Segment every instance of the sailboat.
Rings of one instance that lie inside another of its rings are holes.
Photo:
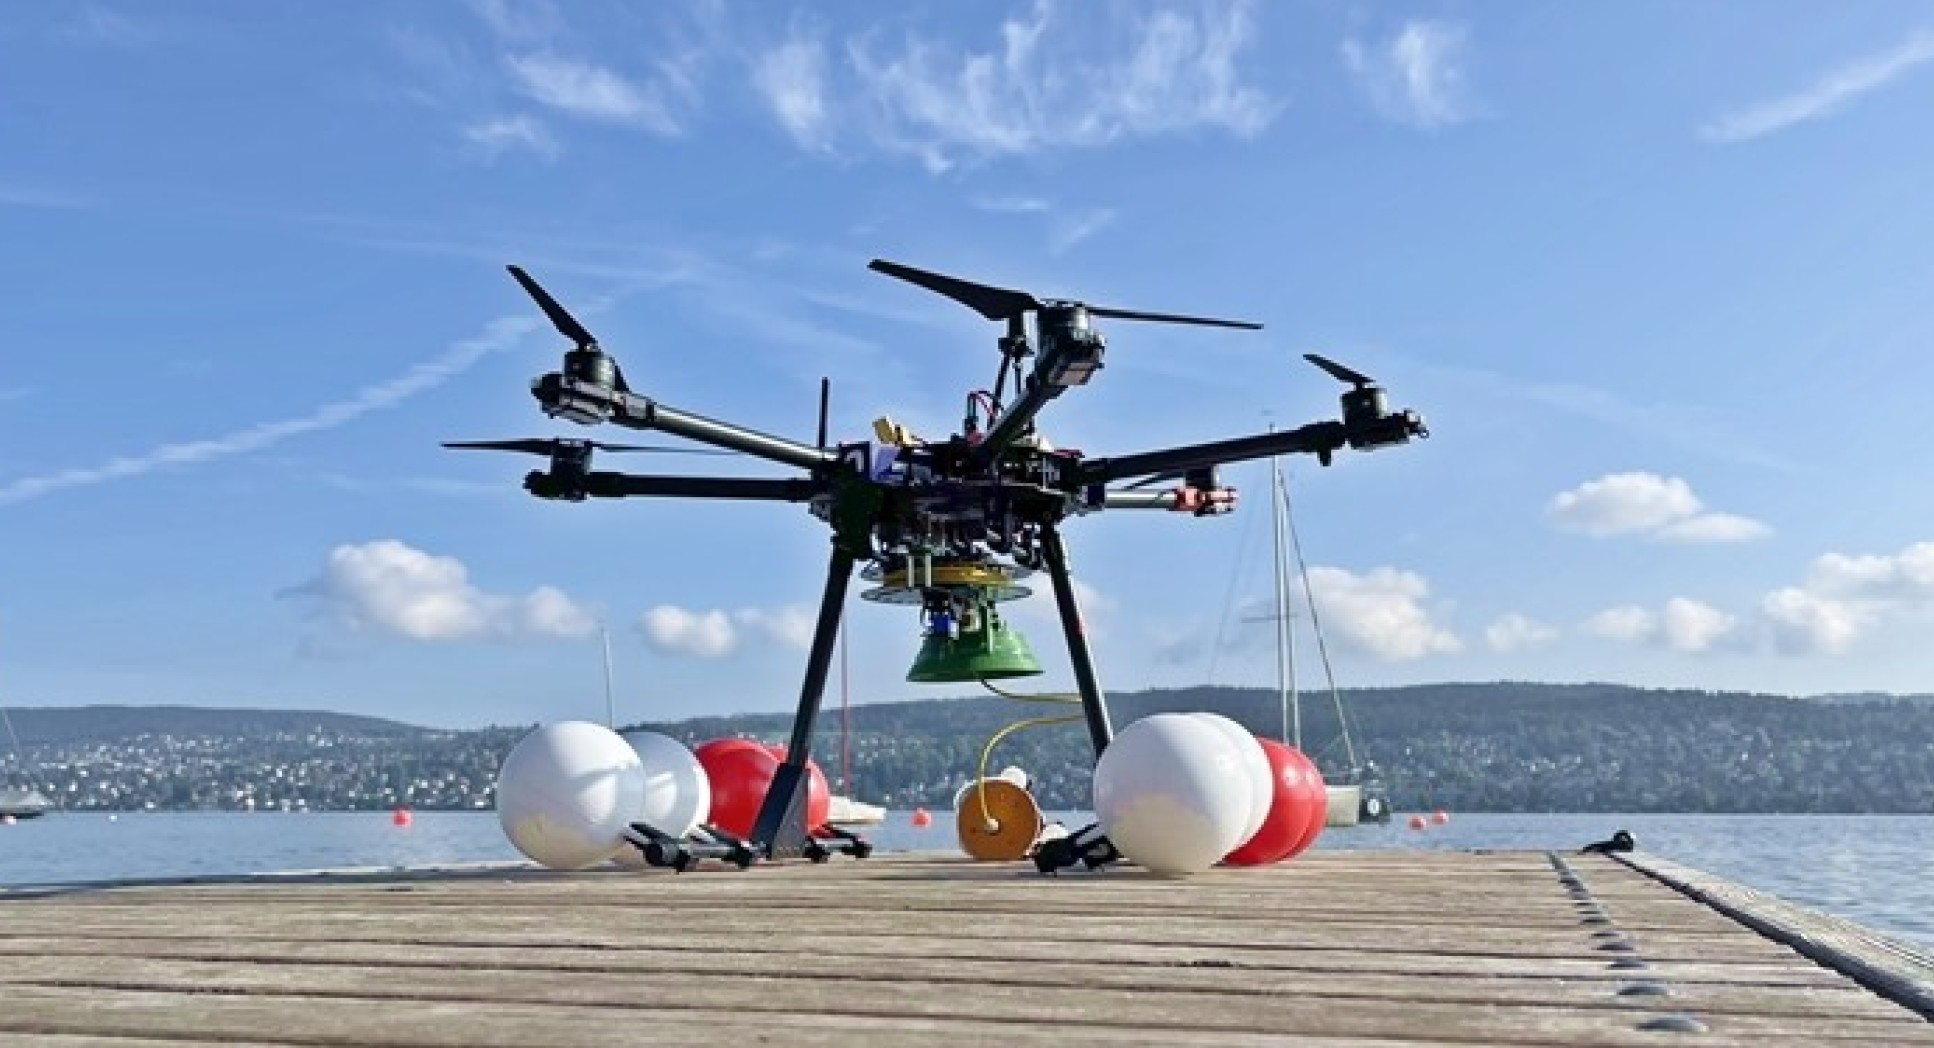
[[[1334,679],[1319,616],[1290,511],[1288,488],[1279,457],[1270,457],[1271,504],[1274,539],[1275,614],[1278,693],[1282,708],[1282,742],[1301,750],[1303,745],[1299,687],[1296,679],[1294,634],[1288,602],[1288,555],[1292,551],[1337,720],[1346,766],[1340,773],[1325,772],[1328,801],[1326,825],[1330,827],[1355,826],[1363,822],[1388,823],[1391,813],[1387,792],[1372,761],[1360,761],[1344,706]]]
[[[850,754],[851,734],[851,713],[847,650],[847,632],[845,619],[842,612],[839,633],[841,716],[840,773],[839,779],[840,790],[851,791],[853,784]],[[885,820],[886,811],[883,807],[860,801],[850,796],[847,791],[831,796],[827,822],[836,827],[882,824]]]
[[[0,786],[0,818],[9,821],[33,818],[46,814],[54,808],[54,802],[31,784],[25,787]],[[16,764],[24,767],[25,756],[18,736],[4,706],[0,708],[0,725],[4,725]]]

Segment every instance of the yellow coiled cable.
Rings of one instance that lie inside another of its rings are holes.
[[[1082,719],[1081,713],[1060,716],[1027,718],[1005,726],[990,737],[980,756],[975,783],[975,790],[984,824],[995,823],[987,802],[986,793],[987,770],[995,746],[1003,739],[1016,731],[1031,727],[1068,723]],[[1005,691],[983,678],[981,684],[995,695],[1018,701],[1057,704],[1078,704],[1081,700],[1079,695],[1066,693],[1024,694]]]

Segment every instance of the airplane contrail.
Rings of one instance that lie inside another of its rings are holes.
[[[332,429],[436,387],[474,366],[483,357],[508,348],[542,325],[538,319],[507,316],[488,323],[481,335],[456,343],[441,356],[416,365],[398,377],[364,388],[345,400],[329,403],[298,417],[263,423],[215,438],[163,445],[140,454],[113,458],[104,464],[19,479],[0,485],[0,505],[24,502],[58,491],[143,475],[160,468],[205,462],[272,446],[293,437]]]

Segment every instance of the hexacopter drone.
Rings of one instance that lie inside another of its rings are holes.
[[[1114,733],[1081,619],[1060,525],[1070,517],[1117,509],[1164,510],[1208,517],[1233,511],[1237,492],[1219,482],[1218,466],[1282,454],[1311,453],[1327,466],[1338,449],[1372,450],[1429,435],[1416,412],[1388,410],[1384,392],[1368,377],[1313,353],[1305,359],[1352,387],[1341,395],[1342,417],[1282,431],[1118,456],[1096,457],[1052,447],[1035,428],[1038,412],[1067,389],[1086,384],[1102,366],[1105,344],[1094,318],[1259,329],[1252,323],[1101,307],[985,285],[878,259],[869,268],[954,299],[1005,328],[995,384],[968,394],[960,433],[925,441],[885,417],[875,422],[875,440],[827,445],[827,384],[822,381],[818,441],[811,445],[683,411],[635,392],[589,331],[520,267],[508,270],[572,345],[560,370],[534,380],[531,391],[548,417],[662,432],[795,468],[800,476],[767,478],[631,474],[591,469],[593,450],[652,450],[640,446],[557,439],[457,442],[445,446],[547,454],[550,468],[527,474],[523,487],[539,498],[569,500],[647,496],[805,503],[831,530],[830,560],[788,746],[747,840],[708,827],[680,839],[641,823],[628,836],[652,864],[683,869],[699,858],[738,862],[799,856],[823,860],[836,850],[863,857],[869,845],[849,832],[807,823],[807,763],[850,578],[859,565],[870,601],[919,607],[924,640],[907,680],[920,683],[975,682],[1042,672],[1022,635],[999,615],[997,605],[1029,594],[1019,580],[1042,568],[1049,574],[1087,729],[1098,758]],[[1083,863],[1091,868],[1120,857],[1097,825],[1041,844],[1034,859],[1043,872]],[[1032,342],[1025,319],[1034,314]]]

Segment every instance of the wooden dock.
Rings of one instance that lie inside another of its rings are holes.
[[[0,890],[0,1045],[64,1046],[170,1044],[534,1046],[652,1044],[1111,1044],[1934,1045],[1934,963],[1852,927],[1643,856],[1614,857],[1520,852],[1318,852],[1273,869],[1220,869],[1186,880],[1162,880],[1130,867],[1046,878],[1021,865],[986,865],[946,856],[886,856],[732,869],[561,874],[519,868],[322,874],[152,885]],[[1857,979],[1816,958],[1866,957]]]

